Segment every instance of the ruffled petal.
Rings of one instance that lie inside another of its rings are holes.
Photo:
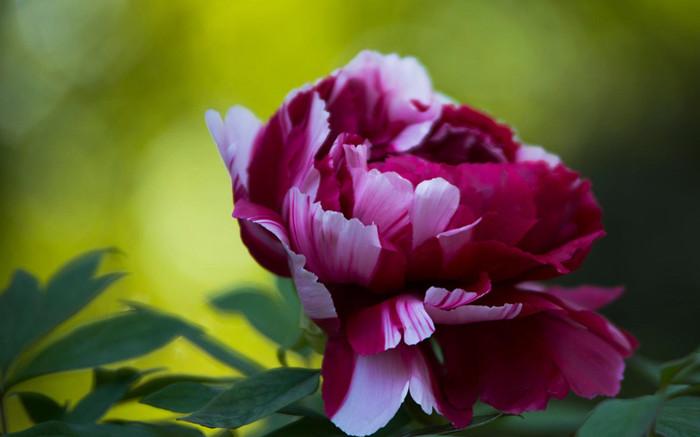
[[[410,216],[413,229],[413,248],[417,247],[430,238],[435,236],[444,231],[457,209],[460,199],[459,189],[442,178],[436,178],[424,181],[417,185],[415,189],[415,195]]]
[[[545,149],[540,146],[524,145],[518,149],[516,156],[516,162],[532,162],[543,161],[550,167],[554,167],[561,163],[560,158],[556,155],[546,151]]]
[[[326,94],[330,115],[331,126],[334,132],[339,133],[344,132],[358,134],[368,139],[384,153],[388,151],[405,151],[417,145],[429,132],[434,120],[438,118],[441,109],[434,96],[430,80],[425,70],[415,58],[409,57],[402,58],[396,55],[383,55],[370,51],[364,51],[359,54],[346,66],[334,73],[333,77],[321,82],[318,86],[320,93]],[[329,86],[331,91],[325,91]]]
[[[624,287],[603,287],[586,285],[570,288],[557,286],[547,288],[547,293],[554,295],[572,307],[577,308],[591,310],[597,310],[607,305],[621,296],[624,291]]]
[[[247,192],[248,186],[248,168],[255,138],[261,128],[261,123],[253,113],[241,106],[234,106],[228,111],[224,122],[218,112],[211,110],[207,111],[205,117],[207,125],[212,136],[217,145],[220,154],[232,178],[236,196],[241,197],[243,192]]]
[[[292,275],[300,300],[307,315],[313,319],[327,319],[336,317],[335,307],[328,289],[321,283],[315,275],[304,268],[305,264],[304,256],[294,253],[289,247],[289,239],[281,218],[273,211],[261,206],[243,200],[236,203],[234,216],[240,220],[244,241],[254,257],[266,267],[277,274]]]
[[[392,350],[369,356],[355,355],[351,348],[342,340],[331,338],[327,345],[322,368],[323,382],[322,392],[326,413],[333,423],[346,433],[355,436],[365,436],[373,433],[388,423],[398,410],[408,391],[410,383],[409,373],[399,350]]]
[[[318,187],[318,175],[309,175],[314,171],[314,157],[326,140],[329,132],[328,117],[324,102],[313,89],[303,89],[293,93],[262,129],[256,140],[249,167],[250,200],[280,212],[284,197],[291,187],[298,187],[305,192],[315,191]]]
[[[356,352],[363,355],[375,354],[398,346],[402,339],[405,344],[410,345],[416,344],[432,335],[435,329],[433,322],[426,312],[423,302],[413,295],[402,295],[363,309],[349,316],[347,323],[347,334],[350,342]]]
[[[318,202],[313,203],[310,196],[301,192],[296,188],[292,188],[287,196],[286,207],[291,246],[293,251],[305,256],[307,269],[313,272],[324,282],[328,281],[336,283],[355,283],[366,286],[371,282],[381,250],[381,246],[376,225],[365,225],[357,219],[346,219],[341,213],[334,211],[324,211]]]
[[[368,225],[373,224],[377,225],[380,235],[390,240],[407,228],[409,224],[409,212],[413,199],[413,187],[411,183],[396,173],[392,172],[382,173],[375,169],[367,171],[366,156],[366,146],[345,145],[345,157],[353,182],[353,216]]]

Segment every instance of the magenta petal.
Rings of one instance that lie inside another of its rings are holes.
[[[466,305],[455,308],[451,310],[443,310],[430,306],[426,306],[426,310],[432,319],[437,324],[457,324],[457,325],[487,321],[512,319],[518,316],[522,309],[522,304],[517,303],[513,304],[506,304],[493,306],[481,305]]]
[[[585,328],[557,318],[549,317],[545,321],[541,331],[548,343],[550,357],[556,363],[571,389],[579,396],[590,398],[600,395],[614,396],[618,393],[624,370],[624,363],[623,356],[610,344]]]
[[[554,295],[571,306],[582,309],[592,310],[596,310],[601,308],[620,297],[624,291],[624,287],[603,287],[585,285],[571,288],[557,286],[546,289],[547,293]]]
[[[473,283],[462,288],[456,288],[451,291],[440,287],[430,287],[426,292],[424,300],[426,305],[443,310],[450,310],[470,303],[478,299],[483,296],[491,290],[491,282],[487,274],[481,274],[478,280]]]
[[[302,187],[314,178],[309,176],[314,170],[314,158],[328,136],[329,130],[325,105],[316,92],[309,89],[303,89],[292,94],[262,129],[256,139],[249,166],[249,194],[252,201],[278,211],[281,210],[284,197],[291,187]],[[301,190],[307,192],[306,188]]]
[[[285,247],[288,243],[287,234],[281,219],[278,214],[264,207],[251,203],[244,199],[240,199],[235,203],[234,217],[239,219],[241,238],[253,257],[266,268],[276,274],[284,276],[289,276],[287,253]]]
[[[274,212],[264,207],[243,200],[236,203],[234,216],[240,220],[244,241],[258,261],[274,272],[271,267],[280,269],[283,264],[285,268],[285,276],[291,275],[295,283],[298,294],[307,315],[313,319],[324,319],[336,317],[335,309],[330,293],[314,274],[305,269],[305,257],[295,253],[289,248],[288,236],[280,217]],[[255,240],[246,240],[246,238],[255,238]]]
[[[437,400],[433,388],[434,384],[429,366],[419,348],[406,348],[402,350],[403,356],[408,365],[410,382],[409,383],[409,392],[412,398],[421,408],[427,414],[431,414],[433,410],[438,411]]]
[[[375,169],[367,171],[366,154],[366,146],[359,146],[345,145],[345,159],[351,175],[353,184],[353,216],[368,225],[376,224],[380,233],[384,238],[391,239],[406,228],[409,223],[409,213],[413,200],[413,187],[411,183],[396,173],[392,172],[382,173]]]
[[[333,318],[337,317],[335,307],[330,293],[323,283],[319,282],[317,276],[305,269],[305,258],[289,250],[288,253],[291,275],[295,283],[296,289],[305,312],[308,317],[315,320]]]
[[[444,231],[458,207],[460,199],[459,189],[442,178],[435,178],[420,183],[416,186],[414,202],[411,211],[411,222],[413,226],[413,248],[417,247],[430,238],[434,237]]]
[[[305,256],[307,269],[318,275],[321,281],[331,281],[339,283],[357,283],[361,285],[367,285],[371,282],[381,250],[377,227],[373,225],[368,226],[356,219],[347,220],[341,213],[334,211],[324,211],[319,202],[313,203],[310,196],[301,192],[296,188],[292,188],[287,197],[286,206],[291,245],[292,250]]]
[[[232,178],[237,197],[241,196],[241,190],[247,191],[248,183],[248,169],[254,141],[261,127],[261,123],[253,113],[241,106],[230,107],[224,122],[216,111],[211,110],[207,111],[205,116],[207,125],[217,145],[220,154]]]
[[[355,351],[363,355],[370,355],[394,348],[399,344],[402,338],[405,344],[410,345],[416,344],[432,335],[435,329],[432,321],[426,312],[422,301],[413,295],[403,295],[385,301],[381,303],[361,310],[348,318],[347,329],[348,338]]]
[[[539,146],[523,145],[518,150],[516,156],[516,162],[530,162],[543,161],[550,167],[556,167],[561,161],[558,156],[548,152],[543,148]]]
[[[370,356],[358,356],[341,340],[331,338],[328,343],[322,367],[323,383],[322,392],[326,413],[333,423],[346,433],[355,436],[363,436],[371,434],[388,423],[398,410],[409,390],[409,374],[400,352],[393,350]]]

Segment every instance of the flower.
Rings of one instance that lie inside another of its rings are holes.
[[[507,126],[466,105],[452,103],[433,91],[425,69],[414,59],[366,51],[328,77],[293,92],[265,125],[244,107],[232,107],[223,120],[217,112],[208,111],[206,121],[232,179],[235,202],[234,217],[239,220],[242,239],[258,262],[274,273],[292,276],[307,315],[329,334],[322,367],[324,408],[333,422],[349,435],[368,435],[388,423],[409,393],[427,414],[435,410],[460,427],[470,423],[473,405],[478,399],[504,412],[517,413],[545,408],[549,398],[562,398],[571,391],[584,398],[618,393],[626,358],[636,348],[636,341],[595,311],[619,296],[621,289],[548,287],[536,282],[572,272],[583,262],[593,242],[604,235],[600,210],[588,182],[540,147],[522,145]]]

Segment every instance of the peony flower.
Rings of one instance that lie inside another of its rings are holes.
[[[232,179],[235,202],[234,216],[239,221],[242,239],[258,262],[272,272],[292,277],[307,315],[326,331],[328,339],[322,367],[324,409],[331,420],[349,435],[369,435],[386,424],[395,414],[408,394],[428,414],[436,410],[458,427],[469,425],[477,399],[508,413],[545,409],[549,398],[562,398],[570,392],[586,397],[617,394],[624,371],[624,359],[636,348],[635,340],[595,311],[619,296],[621,290],[587,286],[571,289],[544,286],[537,282],[569,273],[579,267],[595,241],[604,235],[600,210],[589,183],[541,148],[520,144],[509,127],[468,106],[451,103],[432,90],[429,76],[416,60],[366,51],[326,78],[291,93],[265,125],[249,111],[235,105],[224,118],[210,110],[205,118]]]

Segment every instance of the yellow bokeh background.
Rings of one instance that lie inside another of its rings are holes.
[[[95,247],[116,246],[126,253],[109,259],[105,268],[129,271],[129,276],[107,292],[58,332],[123,308],[124,298],[144,302],[197,322],[222,341],[267,365],[275,365],[275,346],[254,332],[241,318],[219,315],[206,306],[206,297],[239,282],[271,286],[273,278],[254,263],[240,241],[232,213],[230,181],[203,123],[204,110],[242,104],[266,119],[291,89],[327,74],[366,48],[417,56],[429,68],[436,88],[455,98],[486,109],[511,122],[526,141],[544,144],[573,163],[594,162],[611,151],[589,140],[594,129],[629,130],[639,124],[650,90],[664,82],[656,104],[676,107],[684,96],[683,81],[674,77],[677,66],[649,56],[643,38],[647,24],[657,31],[654,42],[671,56],[692,56],[689,46],[697,48],[700,1],[577,2],[539,1],[447,1],[153,0],[1,0],[0,5],[0,140],[1,219],[0,280],[6,281],[16,266],[35,272],[44,279],[70,257]],[[175,372],[222,375],[230,371],[180,339],[161,350],[126,364],[144,368],[165,366]],[[76,372],[37,379],[20,388],[44,391],[60,401],[77,399],[89,389],[89,373]],[[109,417],[140,418],[164,417],[163,413],[145,406],[133,405],[117,408]],[[29,424],[15,400],[9,404],[12,430]]]

